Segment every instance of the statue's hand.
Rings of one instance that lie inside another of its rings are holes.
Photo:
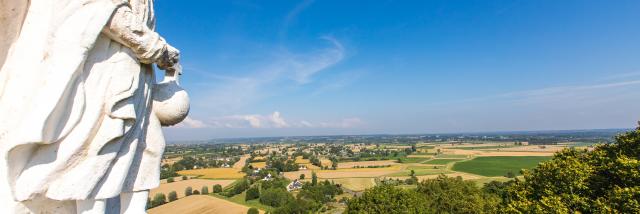
[[[167,70],[165,69],[170,68],[172,67],[177,63],[178,63],[180,56],[180,51],[170,45],[167,44],[167,48],[166,49],[156,63],[160,69]]]

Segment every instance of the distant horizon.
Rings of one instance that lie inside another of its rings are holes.
[[[553,130],[522,130],[500,131],[467,132],[459,132],[437,133],[396,133],[398,134],[390,133],[368,134],[352,134],[330,135],[300,135],[278,136],[266,136],[244,137],[230,137],[214,138],[198,140],[176,140],[166,141],[170,144],[182,142],[199,142],[217,140],[232,140],[253,139],[276,138],[289,138],[318,137],[335,137],[358,136],[409,136],[424,135],[428,136],[441,135],[461,135],[484,134],[517,134],[524,133],[522,134],[545,133],[555,133],[553,132],[565,133],[585,131],[627,131],[635,129],[635,127],[630,128],[607,128],[585,129],[575,129]]]

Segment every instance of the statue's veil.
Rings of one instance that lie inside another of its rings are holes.
[[[4,63],[6,57],[12,44],[18,36],[28,8],[30,0],[0,0],[0,27],[0,39],[0,61],[0,69]]]

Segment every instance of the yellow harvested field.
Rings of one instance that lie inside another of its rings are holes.
[[[455,177],[459,176],[463,178],[465,180],[470,180],[477,179],[486,178],[486,177],[478,175],[466,173],[458,172],[454,172],[452,173],[446,174],[446,176],[451,177]],[[428,179],[432,179],[436,178],[441,175],[439,174],[433,174],[435,175],[430,175],[416,176],[420,181]],[[401,176],[397,177],[389,177],[394,179],[398,178],[402,180],[409,178],[411,178],[408,176]]]
[[[233,168],[240,170],[244,167],[247,159],[250,158],[250,155],[245,155],[241,157],[240,160],[233,165]]]
[[[369,166],[377,166],[394,165],[398,164],[396,161],[392,160],[385,160],[383,161],[369,161],[349,162],[341,162],[338,164],[338,168],[342,169],[345,168],[352,168],[356,166],[366,167]]]
[[[390,167],[380,168],[351,168],[332,170],[309,170],[289,172],[285,172],[284,176],[291,180],[298,179],[300,174],[305,174],[305,178],[311,178],[312,171],[316,172],[318,177],[323,179],[346,178],[371,178],[378,177],[402,171],[406,167],[402,165],[398,164]]]
[[[557,146],[553,145],[539,146],[535,145],[531,145],[529,146],[523,146],[508,148],[501,149],[500,151],[509,151],[528,152],[558,152],[568,147],[563,145]]]
[[[184,190],[188,187],[192,187],[192,189],[200,191],[203,186],[207,186],[210,192],[212,192],[212,189],[215,184],[220,184],[223,188],[234,182],[234,180],[218,180],[196,179],[190,179],[190,180],[171,182],[173,183],[163,183],[158,187],[151,190],[149,195],[152,199],[157,193],[163,193],[167,196],[172,191],[176,191],[178,198],[184,197]]]
[[[300,164],[306,164],[310,163],[310,160],[306,159],[303,159],[302,156],[297,156],[295,160],[295,163]]]
[[[555,153],[548,151],[550,152],[539,152],[531,151],[533,152],[521,151],[506,151],[501,150],[499,151],[477,150],[450,149],[443,149],[443,154],[462,155],[485,156],[551,156]]]
[[[320,159],[321,163],[322,166],[326,166],[330,167],[332,165],[332,161],[328,160],[330,159],[324,158],[322,158]]]
[[[374,187],[376,184],[374,178],[340,178],[336,179],[331,179],[331,182],[332,181],[343,186],[343,187],[353,191],[363,191],[368,188]]]
[[[178,174],[183,175],[191,175],[202,176],[199,178],[212,179],[237,179],[242,178],[246,175],[238,169],[234,168],[208,168],[206,169],[200,169],[188,170],[178,171]]]
[[[552,156],[555,154],[552,152],[510,152],[504,151],[506,152],[486,152],[476,155],[479,156]]]
[[[249,164],[252,166],[254,167],[252,168],[265,168],[266,166],[266,162],[254,162]]]
[[[180,199],[176,201],[168,203],[158,207],[147,210],[149,214],[219,214],[223,213],[227,214],[244,214],[248,212],[249,207],[234,203],[221,199],[210,196],[202,195],[193,195],[188,197]]]

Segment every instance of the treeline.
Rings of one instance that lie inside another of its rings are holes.
[[[523,171],[524,178],[506,182],[493,181],[480,188],[470,181],[464,181],[460,178],[450,178],[442,175],[436,179],[426,180],[417,184],[417,188],[408,190],[391,185],[382,185],[366,190],[363,195],[349,201],[345,213],[640,213],[640,128],[615,138],[616,143],[596,146],[592,151],[585,150],[567,149],[555,154],[553,159],[542,163],[532,170]]]

